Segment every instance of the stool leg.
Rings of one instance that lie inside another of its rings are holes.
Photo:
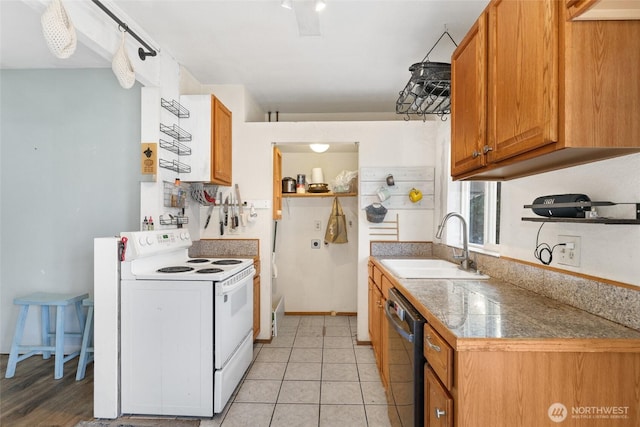
[[[10,351],[10,354],[5,375],[5,378],[12,378],[15,374],[19,350],[20,343],[21,343],[29,307],[29,305],[23,305],[20,310],[17,322],[13,340]]]
[[[65,320],[65,306],[61,305],[56,307],[56,319],[55,342],[55,368],[54,379],[59,379],[63,377],[64,353]]]
[[[41,341],[43,346],[50,346],[50,336],[51,332],[50,327],[50,313],[48,305],[41,305],[41,335],[42,339]],[[49,359],[51,354],[50,351],[45,351],[41,354],[43,354],[43,359]]]
[[[92,335],[93,323],[93,306],[89,306],[83,336],[76,377],[76,381],[82,380],[85,376],[87,363],[88,359],[88,350],[90,339]]]
[[[85,325],[86,319],[84,314],[83,305],[82,301],[79,301],[75,303],[75,308],[78,321],[80,330],[80,335],[83,336],[84,332]]]

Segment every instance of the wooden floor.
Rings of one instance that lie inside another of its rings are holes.
[[[37,355],[18,363],[15,376],[9,379],[4,378],[9,355],[3,354],[0,358],[0,426],[15,427],[51,427],[55,426],[66,427],[73,427],[79,422],[93,419],[93,364],[88,365],[85,378],[80,381],[75,381],[78,357],[64,364],[64,377],[58,380],[54,380],[54,356],[47,360]]]

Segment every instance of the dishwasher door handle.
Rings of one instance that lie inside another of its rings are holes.
[[[401,325],[397,323],[392,313],[391,312],[390,307],[393,302],[392,300],[387,300],[385,303],[385,314],[391,326],[406,340],[411,343],[415,342],[414,341],[414,334],[409,333],[404,330]]]

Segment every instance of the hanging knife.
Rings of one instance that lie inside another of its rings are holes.
[[[206,229],[208,227],[211,217],[214,206],[215,204],[215,200],[210,206],[207,213],[207,217],[204,228]]]
[[[243,227],[245,224],[245,222],[243,214],[243,208],[242,201],[240,195],[239,185],[236,182],[235,187],[235,189],[237,201],[238,206],[239,214],[238,214],[242,222]]]
[[[230,198],[231,210],[231,220],[230,218],[231,224],[231,228],[234,229],[236,228],[236,223],[235,206],[233,196],[232,194]]]
[[[222,204],[222,192],[220,192],[220,196],[219,201],[220,199],[219,215],[220,236],[224,235],[224,216]]]
[[[224,204],[224,225],[227,226],[228,224],[228,220],[229,202],[229,196],[226,196]]]

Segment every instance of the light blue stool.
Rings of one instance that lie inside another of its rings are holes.
[[[76,381],[82,380],[85,376],[87,364],[93,361],[93,355],[94,351],[93,342],[93,325],[94,303],[93,299],[83,299],[83,306],[87,306],[88,309],[81,347],[76,377]],[[92,346],[89,346],[90,342]]]
[[[15,374],[17,363],[36,354],[42,354],[44,359],[48,359],[55,352],[55,367],[54,378],[59,379],[63,377],[63,367],[64,363],[79,355],[80,351],[76,351],[64,357],[64,337],[69,336],[83,336],[85,322],[85,318],[81,302],[88,297],[88,293],[79,294],[36,292],[32,294],[14,299],[14,304],[23,306],[20,310],[6,370],[5,378],[12,378]],[[28,312],[30,306],[41,306],[41,320],[42,328],[41,335],[42,341],[41,345],[21,345],[23,335]],[[77,333],[65,332],[65,315],[66,307],[74,304],[81,331]],[[54,332],[50,330],[49,310],[53,305],[56,309],[56,326]],[[55,345],[50,346],[50,337],[54,337]]]

